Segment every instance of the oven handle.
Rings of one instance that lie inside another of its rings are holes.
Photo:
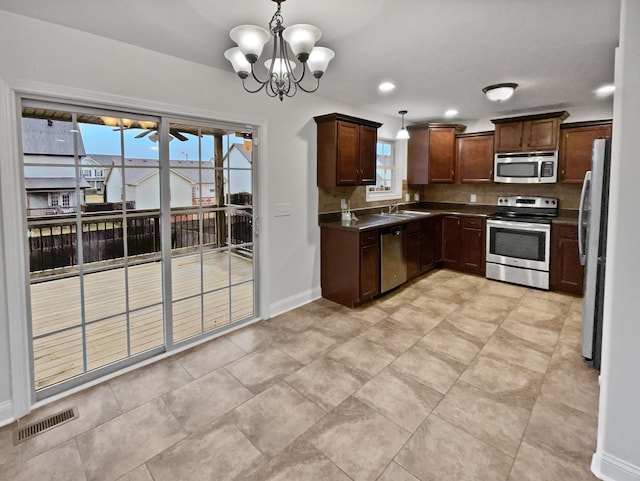
[[[549,232],[552,227],[548,224],[541,224],[535,223],[514,221],[494,220],[487,220],[487,227],[505,227],[517,229],[521,230],[536,231],[542,231]]]
[[[592,172],[588,170],[585,175],[581,193],[579,208],[578,219],[578,237],[579,259],[581,265],[584,266],[586,262],[586,244],[585,246],[586,239],[584,238],[583,227],[585,203],[587,190],[591,182],[591,178]]]

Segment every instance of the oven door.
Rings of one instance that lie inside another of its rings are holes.
[[[550,255],[550,224],[542,224],[526,222],[497,220],[487,220],[486,262],[506,265],[520,268],[531,269],[548,272]]]

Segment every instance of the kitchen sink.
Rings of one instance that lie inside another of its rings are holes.
[[[428,212],[419,211],[403,210],[399,210],[401,211],[391,213],[387,212],[383,212],[380,214],[376,214],[382,216],[395,217],[410,218],[426,216],[431,214]]]

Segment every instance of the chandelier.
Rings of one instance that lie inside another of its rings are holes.
[[[233,28],[230,32],[230,37],[239,46],[228,49],[223,55],[231,62],[234,70],[242,80],[243,87],[247,92],[254,93],[264,89],[270,97],[278,97],[282,101],[284,96],[291,97],[295,95],[298,89],[308,93],[314,92],[318,89],[320,80],[330,61],[336,55],[331,49],[314,45],[321,36],[321,31],[317,27],[307,24],[297,24],[286,28],[281,13],[281,3],[286,0],[272,0],[279,5],[269,24],[269,31],[261,27],[253,25],[243,25]],[[270,37],[273,38],[273,48],[271,57],[264,62],[267,72],[266,76],[261,80],[256,73],[255,65]],[[315,86],[303,87],[302,82],[309,70],[315,79]],[[289,49],[302,65],[302,70],[298,78],[294,72],[298,65],[290,57]],[[254,89],[247,86],[246,80],[250,74],[257,85]]]

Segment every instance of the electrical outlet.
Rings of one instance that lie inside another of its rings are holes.
[[[281,203],[275,205],[275,217],[290,216],[291,216],[291,203]]]
[[[346,210],[348,207],[346,199],[341,199],[341,210]]]
[[[471,194],[470,197],[470,201],[471,203],[475,203],[477,201],[477,197],[476,194]]]
[[[410,200],[410,195],[411,194],[407,193],[405,195],[405,202],[409,202]]]

